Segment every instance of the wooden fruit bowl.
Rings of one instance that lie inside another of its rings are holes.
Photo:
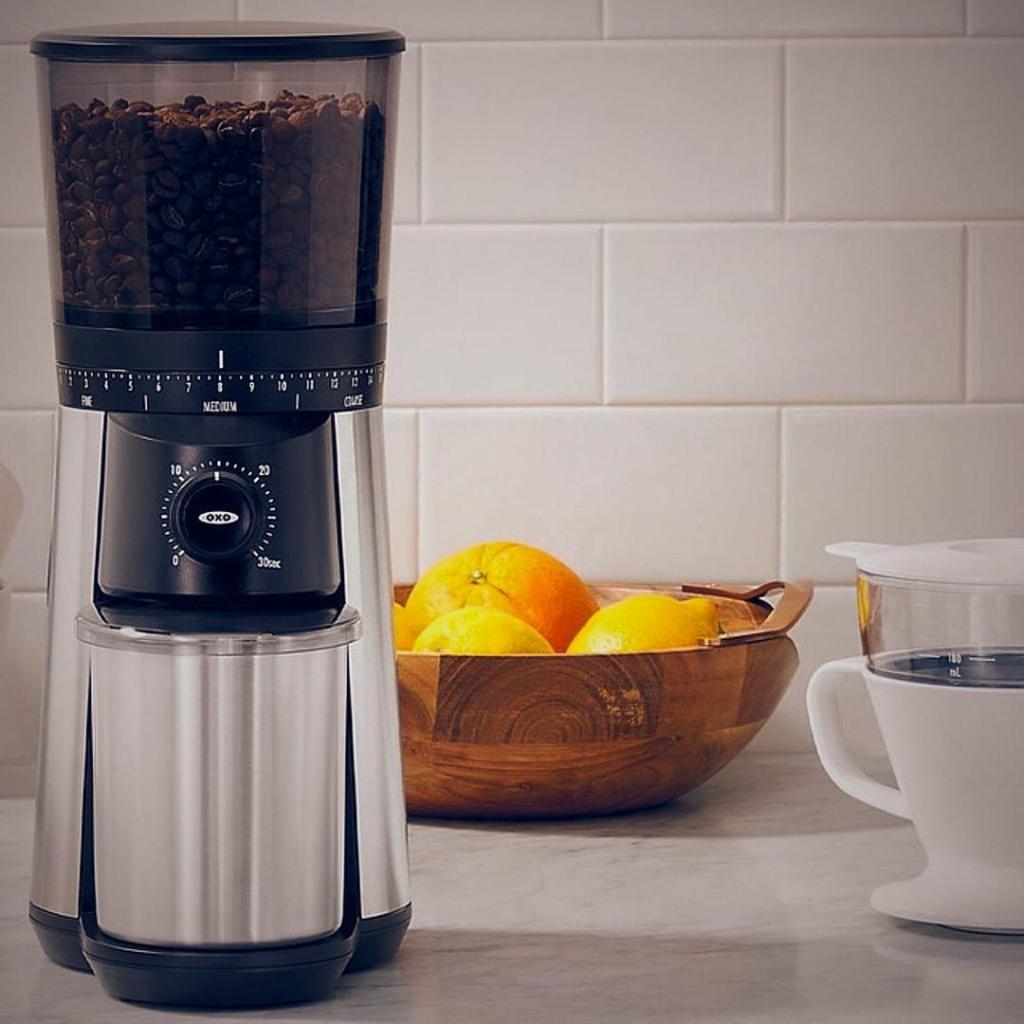
[[[811,583],[771,581],[747,592],[700,586],[664,587],[605,585],[591,588],[601,606],[637,593],[702,594],[715,599],[724,633],[717,642],[699,647],[638,654],[471,656],[399,653],[398,670],[405,792],[410,814],[465,818],[544,818],[602,814],[656,805],[676,798],[706,781],[737,755],[762,726],[780,700],[798,664],[797,648],[787,634],[812,599]],[[395,587],[395,598],[403,603],[411,587]],[[762,598],[782,591],[774,609]]]

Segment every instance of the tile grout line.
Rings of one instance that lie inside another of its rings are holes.
[[[781,48],[779,67],[779,92],[777,114],[777,142],[779,149],[776,168],[778,177],[777,192],[777,200],[780,220],[784,222],[789,220],[786,179],[787,175],[788,119],[788,44],[784,41]]]
[[[777,510],[776,523],[777,527],[776,552],[776,564],[778,577],[782,579],[785,551],[785,545],[784,540],[787,523],[785,493],[786,461],[785,454],[786,447],[784,436],[786,420],[784,407],[779,407],[778,412],[777,462],[776,468],[777,496]]]
[[[967,39],[1001,44],[1005,41],[1020,41],[1021,34],[965,35],[962,28],[930,34],[855,34],[803,34],[795,32],[766,35],[746,34],[724,35],[587,35],[540,37],[512,36],[482,36],[470,38],[407,37],[408,43],[415,45],[435,45],[453,49],[491,46],[508,44],[518,48],[535,47],[539,48],[597,46],[607,43],[614,47],[640,45],[644,47],[667,46],[690,47],[707,46],[718,48],[733,46],[749,47],[760,46],[766,47],[783,43],[805,44],[827,46],[852,44],[863,45],[918,45],[954,43]],[[0,45],[20,45],[15,42]]]
[[[598,0],[598,27],[599,37],[602,41],[608,38],[607,30],[608,28],[608,0]]]
[[[599,343],[598,352],[601,406],[607,406],[609,402],[608,373],[608,326],[607,247],[608,243],[606,226],[601,225],[598,230],[597,265],[597,296],[598,337]]]
[[[930,34],[834,34],[805,34],[795,33],[768,35],[746,34],[724,35],[584,35],[549,37],[503,36],[483,36],[471,38],[406,37],[409,45],[436,45],[454,48],[508,44],[518,47],[594,46],[604,43],[625,47],[632,45],[656,46],[663,45],[686,47],[708,46],[717,48],[731,46],[767,46],[784,42],[827,46],[851,44],[865,45],[940,44],[965,40],[1001,44],[1021,40],[1021,34],[973,34],[962,29]],[[29,40],[0,39],[0,48],[21,49],[28,45]],[[242,8],[243,0],[236,0],[237,20],[249,20]]]
[[[421,562],[423,513],[425,502],[424,498],[422,456],[422,409],[414,409],[415,439],[414,448],[415,456],[415,497],[416,519],[414,534],[414,573],[417,578],[420,572]]]
[[[646,401],[633,398],[622,401],[599,402],[592,400],[575,401],[563,399],[538,401],[525,398],[455,402],[445,401],[422,401],[388,402],[387,409],[398,411],[448,412],[462,410],[471,411],[519,412],[533,410],[574,412],[595,410],[636,412],[646,410],[704,411],[727,410],[745,411],[766,409],[852,411],[900,409],[918,411],[925,409],[958,409],[964,405],[963,397],[957,395],[952,397],[921,399],[910,398],[812,399],[788,400],[770,396],[755,400],[725,399],[696,400],[670,398]],[[1024,404],[1016,399],[995,398],[971,401],[978,408],[1015,407]],[[18,414],[26,410],[0,410],[0,414]]]
[[[970,263],[972,250],[969,227],[966,223],[962,226],[960,246],[961,252],[961,314],[960,333],[961,337],[960,358],[960,380],[961,400],[966,403],[970,401],[971,386],[970,334],[971,316],[971,293],[970,282],[972,278]]]
[[[417,128],[416,149],[417,171],[416,175],[417,189],[417,223],[421,224],[425,223],[424,204],[424,121],[424,87],[426,54],[427,46],[418,43],[417,52]]]
[[[447,230],[532,230],[567,229],[608,226],[638,230],[686,230],[703,231],[719,229],[749,228],[755,230],[769,230],[790,229],[795,231],[830,227],[840,230],[886,229],[905,230],[926,227],[961,227],[967,219],[971,224],[1024,226],[1024,217],[1017,215],[1010,217],[977,217],[962,213],[944,218],[895,218],[887,219],[876,217],[803,218],[784,221],[763,217],[733,218],[723,217],[709,218],[632,220],[628,219],[603,221],[594,218],[573,220],[503,220],[499,219],[463,220],[395,220],[395,228],[424,228]],[[45,232],[45,223],[28,224],[0,224],[0,237],[19,232]]]

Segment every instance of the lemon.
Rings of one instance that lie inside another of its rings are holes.
[[[592,616],[569,645],[567,653],[615,653],[651,651],[694,646],[717,636],[719,631],[718,616],[712,599],[700,597],[680,601],[666,594],[634,595],[601,609]]]
[[[553,649],[546,639],[530,625],[503,611],[481,606],[469,606],[447,612],[434,619],[418,636],[413,647],[413,651],[461,654],[538,654],[553,653]]]
[[[395,649],[401,651],[407,651],[412,649],[417,636],[417,632],[406,609],[398,603],[393,603],[393,629]]]

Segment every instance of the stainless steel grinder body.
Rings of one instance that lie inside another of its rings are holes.
[[[395,672],[381,407],[397,70],[403,39],[388,31],[256,25],[242,38],[229,26],[162,26],[37,36],[45,103],[47,180],[60,401],[48,594],[49,626],[30,915],[44,949],[58,963],[94,971],[110,993],[129,1000],[190,1005],[262,1005],[326,997],[345,967],[371,966],[396,952],[410,916]],[[95,96],[103,63],[114,65],[106,93]],[[114,99],[135,89],[138,101]]]

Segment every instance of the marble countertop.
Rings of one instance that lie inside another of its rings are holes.
[[[1024,942],[895,923],[870,909],[867,898],[875,885],[916,874],[924,859],[911,826],[849,800],[832,787],[810,755],[746,755],[692,796],[656,811],[584,822],[483,825],[414,822],[410,830],[414,901],[414,923],[397,961],[385,968],[345,978],[334,999],[314,1006],[214,1015],[221,1024],[238,1020],[524,1024],[727,1022],[1001,1024],[1024,1020]],[[0,800],[0,1020],[7,1022],[185,1022],[204,1015],[150,1011],[109,1000],[90,976],[59,969],[45,960],[26,921],[32,803]]]

